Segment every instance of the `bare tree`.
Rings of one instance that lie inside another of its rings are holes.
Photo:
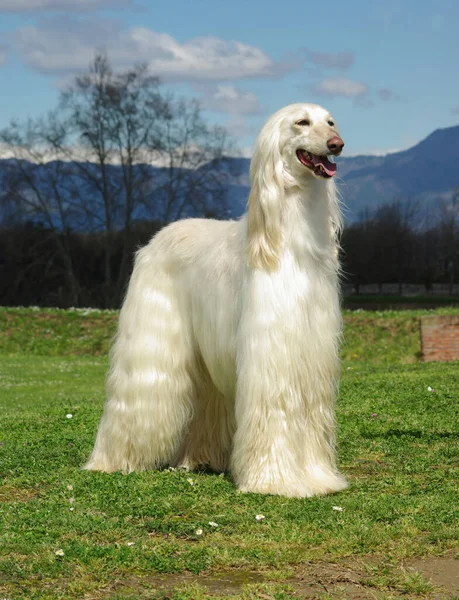
[[[157,137],[160,141],[161,161],[164,168],[165,177],[163,181],[159,180],[155,192],[161,203],[161,218],[166,223],[180,218],[188,211],[209,216],[225,216],[225,195],[226,185],[225,170],[221,168],[225,158],[224,152],[229,149],[227,135],[224,129],[216,126],[210,127],[203,121],[199,104],[195,100],[187,101],[168,97],[168,111],[158,123]]]
[[[136,222],[148,220],[166,223],[184,216],[197,215],[217,216],[223,209],[226,183],[225,175],[219,168],[228,145],[224,130],[206,125],[197,102],[178,100],[161,91],[158,79],[150,74],[145,64],[117,73],[113,71],[106,55],[97,53],[86,75],[77,76],[62,94],[58,107],[45,118],[23,124],[15,123],[0,133],[0,141],[6,144],[13,156],[13,160],[7,198],[15,197],[23,213],[30,215],[54,231],[65,260],[66,277],[74,292],[72,296],[77,304],[81,286],[75,273],[67,234],[73,230],[97,233],[103,246],[103,281],[99,284],[104,306],[117,306],[120,302],[131,266],[133,250],[136,244],[134,226]]]
[[[105,54],[97,54],[88,74],[76,78],[74,82],[62,95],[60,106],[64,112],[78,146],[87,152],[90,162],[80,161],[76,164],[85,183],[100,197],[101,205],[98,210],[92,212],[92,219],[101,219],[105,240],[105,286],[108,294],[107,303],[119,303],[131,263],[131,232],[133,223],[141,218],[159,219],[166,223],[190,214],[204,214],[208,205],[220,200],[224,194],[225,184],[217,169],[210,169],[209,164],[220,162],[227,144],[226,135],[222,129],[208,127],[203,118],[198,103],[194,101],[175,100],[171,95],[161,93],[158,79],[150,74],[145,65],[136,66],[124,72],[114,73]],[[113,233],[121,229],[124,237],[124,250],[120,264],[114,270],[112,251]],[[151,165],[162,168],[153,170]]]
[[[3,193],[4,201],[15,207],[16,222],[39,224],[44,225],[48,233],[55,240],[53,245],[60,260],[53,261],[55,257],[47,257],[43,268],[48,268],[51,261],[56,269],[61,264],[61,275],[66,282],[71,304],[78,305],[81,290],[75,270],[70,243],[71,228],[84,225],[78,221],[78,211],[71,199],[71,178],[69,178],[68,164],[60,160],[56,160],[48,143],[48,137],[52,136],[61,145],[65,144],[66,133],[65,128],[50,116],[46,119],[28,120],[24,125],[14,122],[7,128],[0,132],[0,141],[9,148],[12,154],[6,166],[3,182]],[[15,287],[19,285],[26,273],[19,271],[16,275]],[[34,254],[36,263],[44,258],[39,251]]]
[[[105,54],[96,54],[88,73],[77,77],[61,96],[60,108],[74,140],[73,148],[59,146],[59,151],[74,159],[76,146],[82,158],[74,162],[78,174],[82,181],[80,200],[85,209],[93,228],[102,231],[104,238],[104,293],[107,305],[118,304],[123,291],[123,283],[126,279],[130,267],[129,242],[132,224],[140,207],[145,204],[147,185],[150,176],[147,167],[158,155],[160,142],[156,136],[157,122],[165,113],[167,106],[159,91],[158,79],[150,75],[146,67],[141,65],[120,73],[114,73]],[[115,268],[113,264],[113,236],[118,229],[123,231],[125,248],[120,265]],[[50,144],[56,146],[55,140],[49,139]],[[93,201],[88,205],[87,198]]]

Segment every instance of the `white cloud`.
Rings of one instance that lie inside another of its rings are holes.
[[[367,148],[357,152],[346,153],[346,158],[353,158],[363,156],[370,156],[381,157],[385,156],[389,154],[400,152],[408,148],[392,148],[388,149],[372,148]]]
[[[114,6],[112,7],[128,6],[132,4],[132,0],[0,0],[0,12],[19,13],[50,10],[51,11],[79,11],[90,10],[96,8]]]
[[[316,52],[306,49],[306,54],[310,62],[316,65],[327,69],[346,70],[350,68],[354,63],[354,54],[351,52],[329,53],[325,52]]]
[[[370,89],[366,84],[346,78],[340,77],[335,78],[327,78],[313,84],[309,87],[310,92],[317,95],[332,98],[340,97],[352,100],[355,105],[364,108],[372,108],[375,104],[370,95]]]
[[[257,96],[252,92],[242,90],[230,84],[219,84],[215,86],[202,86],[196,87],[197,91],[201,91],[201,96],[200,100],[205,107],[213,111],[222,112],[233,115],[256,115],[261,113],[261,107]]]
[[[248,122],[246,118],[239,116],[234,116],[224,124],[225,129],[235,138],[253,137],[258,134],[259,128]]]
[[[30,25],[19,28],[13,36],[13,45],[20,55],[25,64],[45,74],[56,75],[73,73],[86,70],[94,56],[95,48],[113,50],[110,55],[114,65],[125,66],[128,58],[120,47],[109,47],[110,39],[117,39],[120,34],[119,26],[109,21],[101,22],[92,19],[74,20],[67,17],[44,20],[39,26]]]
[[[240,148],[239,149],[239,153],[238,151],[237,157],[244,158],[251,158],[253,154],[253,147],[251,146],[244,146]],[[249,179],[247,179],[247,184],[249,184]]]
[[[140,62],[148,63],[152,73],[167,81],[218,81],[257,77],[274,77],[294,67],[274,61],[261,50],[237,41],[227,41],[212,36],[196,38],[180,43],[168,34],[141,27],[135,27],[125,31],[112,21],[93,19],[73,19],[66,17],[46,20],[37,25],[26,26],[18,29],[14,37],[16,47],[25,63],[31,67],[45,74],[58,75],[86,70],[96,48],[105,50],[115,68],[124,67]]]
[[[336,77],[334,78],[327,78],[313,84],[309,88],[310,92],[317,95],[332,98],[340,97],[349,99],[353,101],[354,105],[364,108],[371,108],[375,106],[374,97],[384,102],[395,101],[400,100],[400,96],[395,92],[387,88],[381,88],[373,90],[365,83],[342,77]]]
[[[311,86],[311,91],[319,95],[331,97],[343,97],[350,98],[365,97],[368,93],[368,88],[366,84],[349,79],[340,77],[328,78],[316,83]]]
[[[14,145],[0,143],[0,160],[15,158],[28,161],[36,164],[43,164],[54,161],[68,162],[72,161],[97,163],[99,159],[96,153],[89,148],[83,147],[79,145],[68,146],[65,150],[58,150],[47,147],[35,147],[32,152],[30,148]],[[137,156],[133,164],[150,164],[159,167],[168,167],[170,164],[170,155],[166,152],[162,153],[154,152],[154,155],[146,149],[144,151],[140,151]],[[107,155],[107,164],[120,165],[120,157],[118,152],[115,150]],[[192,159],[188,163],[184,160],[183,167],[196,168],[196,160]],[[192,153],[193,147],[187,147],[187,151],[189,155]],[[180,148],[176,148],[177,152],[180,153]]]

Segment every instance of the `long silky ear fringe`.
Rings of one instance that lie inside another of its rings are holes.
[[[252,186],[248,201],[248,263],[251,268],[272,271],[277,269],[282,241],[282,206],[284,198],[284,189],[283,166],[279,147],[280,131],[280,122],[270,120],[265,126],[258,137],[250,169]]]
[[[329,204],[330,222],[330,234],[333,247],[333,252],[336,263],[336,267],[340,276],[341,272],[339,262],[339,253],[341,248],[340,241],[341,235],[343,228],[343,221],[341,205],[342,204],[340,195],[333,180],[329,180],[327,183]]]

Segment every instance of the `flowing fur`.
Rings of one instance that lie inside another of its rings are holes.
[[[320,178],[297,160],[296,149],[301,148],[318,155],[327,154],[327,141],[336,131],[326,110],[316,105],[298,104],[285,107],[268,120],[258,138],[251,166],[252,185],[247,214],[238,221],[188,219],[167,226],[139,251],[119,321],[107,383],[107,402],[87,470],[129,472],[175,465],[192,469],[205,464],[218,471],[229,470],[241,491],[305,497],[342,490],[347,484],[336,468],[334,407],[339,374],[338,347],[341,329],[338,283],[337,234],[341,225],[334,180]],[[297,126],[298,119],[309,119],[310,127]]]

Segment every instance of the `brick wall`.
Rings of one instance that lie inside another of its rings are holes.
[[[450,316],[427,316],[421,318],[421,345],[423,361],[448,361],[459,360],[459,316],[452,315]]]

